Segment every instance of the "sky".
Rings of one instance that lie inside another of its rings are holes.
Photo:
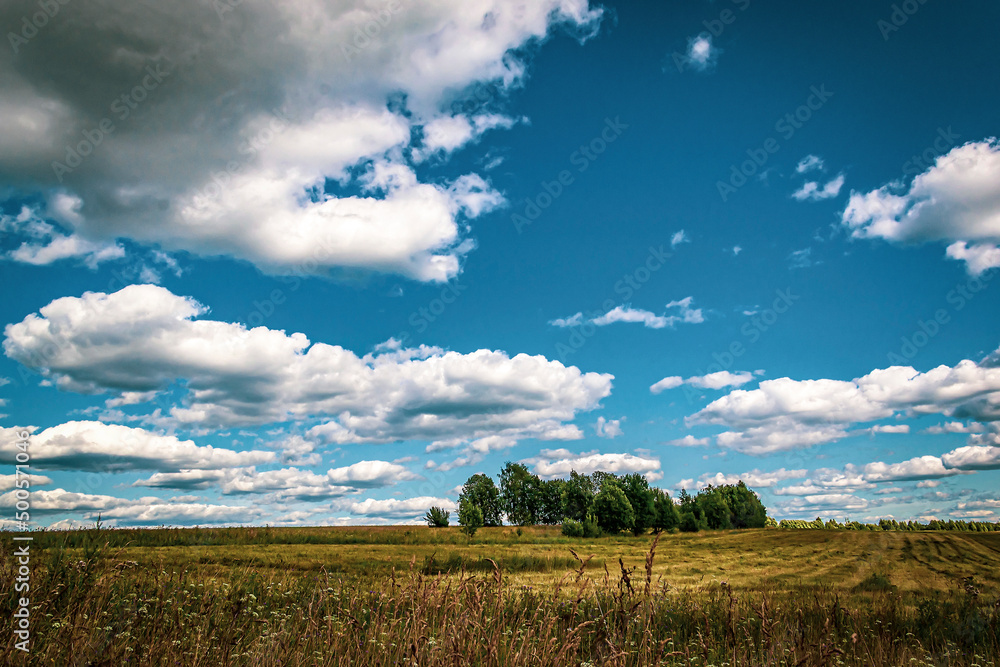
[[[879,2],[802,3],[743,0],[595,3],[584,0],[303,0],[274,4],[256,0],[100,1],[51,5],[16,0],[0,5],[0,257],[2,349],[0,379],[0,528],[14,528],[17,443],[30,454],[32,527],[118,526],[415,524],[432,504],[453,510],[463,481],[515,460],[545,479],[598,470],[640,473],[672,494],[742,479],[759,493],[774,518],[996,520],[1000,507],[1000,200],[1000,146],[996,121],[1000,8],[995,3]]]

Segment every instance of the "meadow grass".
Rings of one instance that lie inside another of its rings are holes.
[[[470,540],[454,529],[372,528],[103,530],[35,533],[32,584],[32,645],[27,657],[15,651],[10,627],[16,595],[9,584],[1,601],[6,642],[0,661],[4,664],[75,665],[883,665],[995,665],[1000,651],[1000,534],[754,530],[654,536],[571,539],[550,528],[484,529]],[[13,582],[15,565],[7,549],[0,562],[3,580]]]

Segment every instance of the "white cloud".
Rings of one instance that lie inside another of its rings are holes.
[[[689,434],[682,438],[669,441],[666,444],[677,446],[690,447],[695,447],[708,446],[710,440],[708,437],[698,438]]]
[[[650,482],[662,478],[661,465],[659,459],[648,456],[637,456],[625,453],[605,453],[591,452],[576,454],[564,449],[552,450],[542,449],[538,456],[523,460],[522,463],[531,465],[534,472],[544,479],[568,477],[572,470],[582,474],[590,474],[597,471],[602,471],[621,474],[634,473],[643,473]]]
[[[90,421],[71,421],[47,429],[31,436],[31,452],[32,464],[45,469],[108,471],[143,470],[157,470],[167,472],[178,472],[183,469],[215,470],[271,462],[276,458],[274,452],[254,451],[241,452],[209,446],[200,446],[189,440],[181,440],[171,435],[158,435],[142,429]],[[0,429],[0,460],[14,461],[14,444],[18,428]]]
[[[362,501],[353,501],[335,502],[333,506],[335,510],[347,511],[354,515],[359,515],[365,517],[376,517],[396,519],[420,519],[433,505],[452,512],[457,511],[457,504],[453,499],[425,496],[406,499],[390,499],[378,500],[369,498]]]
[[[703,376],[693,376],[683,380],[680,376],[672,376],[666,377],[651,386],[650,391],[654,394],[659,394],[665,390],[678,387],[684,384],[704,389],[721,389],[729,387],[739,387],[753,380],[753,374],[745,371],[733,373],[724,370],[707,374]]]
[[[870,508],[874,505],[873,501],[851,494],[817,494],[798,497],[776,504],[774,508],[776,514],[810,518],[822,514],[828,517],[832,514],[837,518],[843,517],[852,512],[856,512]]]
[[[39,266],[46,265],[65,259],[75,259],[92,269],[104,262],[124,257],[125,252],[123,247],[113,242],[95,242],[86,240],[73,233],[64,233],[42,219],[37,210],[25,206],[17,216],[12,216],[0,214],[0,231],[22,239],[21,245],[5,254],[5,258],[18,262]]]
[[[710,485],[717,486],[738,484],[741,480],[751,489],[775,487],[779,481],[803,478],[808,474],[808,470],[789,470],[782,468],[777,470],[764,472],[758,469],[738,474],[729,474],[717,473],[713,475],[708,473],[701,475],[697,484],[698,490]]]
[[[460,148],[489,130],[498,128],[507,129],[513,126],[515,122],[512,118],[496,114],[482,114],[472,117],[460,116],[447,116],[435,119],[424,126],[423,152],[419,154],[429,156],[437,152],[450,153]]]
[[[797,165],[795,171],[800,174],[806,173],[813,170],[823,170],[824,163],[822,159],[816,155],[810,154],[803,158]]]
[[[585,320],[584,315],[579,313],[567,318],[561,318],[550,321],[551,325],[564,328],[579,326],[585,322],[597,326],[605,326],[617,323],[639,323],[651,329],[673,328],[677,323],[687,323],[694,324],[704,322],[704,317],[701,309],[692,309],[693,297],[689,297],[680,300],[672,301],[666,305],[667,310],[676,309],[678,314],[668,314],[658,315],[650,311],[639,309],[635,309],[627,305],[616,307],[606,313]]]
[[[711,69],[716,63],[721,50],[713,45],[713,39],[711,34],[707,33],[702,33],[689,39],[686,53],[684,59],[685,64],[690,68],[699,71],[705,71]]]
[[[864,466],[864,475],[866,480],[874,482],[893,481],[914,481],[928,479],[933,479],[960,474],[960,470],[946,468],[941,458],[933,456],[921,456],[897,464],[888,464],[881,462],[873,462]]]
[[[845,181],[844,175],[840,174],[821,186],[818,182],[812,181],[805,182],[792,196],[796,201],[820,201],[832,198],[838,196]]]
[[[942,455],[941,459],[945,467],[966,470],[985,470],[1000,469],[1000,447],[968,445],[956,449]]]
[[[120,237],[203,255],[229,255],[275,272],[388,271],[427,281],[443,281],[455,275],[471,245],[465,223],[503,199],[476,174],[434,183],[420,183],[411,166],[429,149],[448,150],[508,121],[499,113],[509,92],[526,82],[528,46],[541,44],[556,27],[565,27],[582,40],[595,33],[603,14],[583,0],[541,0],[512,9],[501,1],[430,0],[389,5],[358,1],[303,0],[294,4],[250,3],[233,4],[178,0],[155,12],[124,11],[120,0],[97,0],[62,18],[63,28],[80,38],[60,41],[57,50],[32,56],[30,73],[23,67],[27,54],[1,53],[3,117],[9,121],[0,131],[0,171],[17,174],[25,190],[50,199],[47,215],[72,229],[81,243],[107,244]],[[488,85],[493,91],[484,109],[472,116],[446,110]],[[18,26],[26,8],[15,2],[0,4],[0,24]],[[113,140],[88,142],[103,116],[114,128]],[[24,250],[25,259],[45,261],[71,250],[52,246],[47,251]],[[115,98],[143,83],[143,99],[131,109]],[[325,192],[328,179],[350,187],[355,194],[341,196]],[[472,138],[440,127],[448,121],[470,124]],[[82,145],[82,165],[69,153]],[[368,25],[378,26],[377,34],[364,36]],[[71,165],[56,173],[53,161]],[[415,140],[423,130],[426,146]]]
[[[982,141],[966,143],[937,158],[934,165],[914,178],[908,189],[901,183],[891,183],[865,194],[853,192],[842,216],[842,223],[850,229],[854,238],[879,238],[895,242],[910,243],[937,241],[948,243],[948,257],[966,262],[969,273],[976,274],[1000,265],[1000,169],[1000,146],[994,137]]]
[[[44,475],[28,474],[19,475],[11,474],[9,475],[0,475],[0,492],[10,490],[15,488],[15,482],[23,484],[24,480],[27,480],[30,490],[36,487],[52,484],[52,480]]]
[[[688,424],[719,424],[733,429],[716,436],[721,446],[749,453],[760,454],[835,441],[849,435],[848,429],[855,423],[875,421],[898,415],[933,414],[953,415],[981,419],[992,415],[992,399],[1000,389],[1000,369],[985,363],[981,365],[969,360],[963,360],[953,367],[943,366],[921,373],[910,367],[895,366],[876,370],[851,382],[825,379],[797,381],[786,378],[762,381],[756,390],[736,390],[716,400],[686,420]]]
[[[621,427],[621,420],[607,420],[601,415],[594,426],[595,432],[598,437],[612,439],[623,434]]]
[[[32,514],[48,514],[79,511],[103,511],[113,508],[134,503],[132,501],[106,495],[100,495],[71,492],[61,488],[49,490],[40,490],[32,491],[30,499]],[[13,508],[18,500],[13,490],[0,497],[0,508]]]
[[[327,442],[385,442],[403,439],[474,439],[492,436],[570,439],[583,437],[578,428],[568,423],[579,411],[592,410],[611,392],[611,375],[585,372],[542,357],[483,350],[462,354],[426,347],[360,356],[333,344],[311,343],[304,335],[195,318],[206,310],[200,304],[157,286],[133,285],[113,294],[94,293],[58,299],[20,323],[6,326],[4,348],[8,356],[53,378],[60,388],[84,393],[161,391],[179,380],[186,382],[185,406],[171,409],[169,422],[185,426],[219,428],[280,422],[292,419],[321,418],[329,420],[309,430],[307,436]]]
[[[686,234],[685,230],[682,229],[672,235],[670,243],[672,249],[675,249],[679,245],[683,243],[690,243],[690,238]]]
[[[650,386],[651,393],[655,394],[659,394],[666,390],[678,387],[684,384],[683,378],[679,376],[668,376]]]
[[[906,434],[910,432],[910,426],[907,424],[894,424],[892,425],[877,425],[870,428],[870,432],[876,433]]]

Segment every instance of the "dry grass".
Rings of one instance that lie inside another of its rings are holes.
[[[945,533],[860,533],[770,530],[594,540],[569,540],[548,529],[486,531],[471,543],[453,530],[399,529],[313,529],[279,534],[282,545],[259,545],[239,531],[228,533],[237,544],[223,544],[225,535],[209,534],[208,545],[190,544],[195,532],[184,539],[140,530],[129,547],[125,530],[73,534],[69,549],[59,548],[60,534],[37,537],[32,584],[32,653],[25,661],[9,639],[0,657],[2,664],[89,665],[787,665],[991,665],[1000,652],[997,596],[1000,535]],[[9,584],[1,601],[5,636],[9,638],[15,593]],[[13,581],[14,562],[5,552],[0,567],[5,582]],[[169,537],[175,546],[156,546]],[[253,539],[276,539],[273,532]]]

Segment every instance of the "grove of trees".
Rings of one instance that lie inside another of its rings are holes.
[[[651,487],[646,477],[638,473],[620,475],[599,471],[589,475],[571,472],[568,479],[542,480],[522,464],[507,462],[499,474],[499,486],[487,475],[475,474],[463,486],[459,498],[458,520],[464,531],[471,535],[481,526],[501,526],[504,518],[513,525],[562,524],[563,532],[570,536],[628,533],[639,535],[649,531],[693,531],[713,529],[764,527],[768,519],[765,508],[758,496],[741,481],[737,485],[708,486],[693,496],[682,490],[677,504],[663,489]]]

